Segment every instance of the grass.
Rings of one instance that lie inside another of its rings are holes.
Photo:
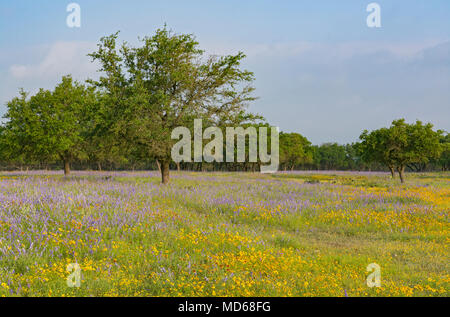
[[[304,172],[280,173],[273,175],[234,173],[173,173],[171,186],[159,186],[159,175],[153,172],[119,173],[76,172],[69,180],[56,172],[0,173],[0,296],[449,296],[449,239],[450,173],[410,174],[404,186],[383,173]],[[375,262],[381,267],[381,287],[368,288],[366,267]],[[71,272],[66,271],[68,263],[79,263],[81,270],[81,287],[68,287],[67,280]]]

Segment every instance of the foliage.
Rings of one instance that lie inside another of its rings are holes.
[[[250,84],[253,80],[253,73],[240,69],[240,64],[245,55],[241,53],[231,56],[203,58],[203,51],[198,48],[198,43],[192,35],[186,34],[177,35],[164,28],[156,31],[155,35],[141,39],[141,47],[132,47],[127,43],[123,43],[120,49],[117,48],[118,33],[102,38],[97,51],[89,55],[96,61],[101,63],[100,71],[105,73],[95,84],[106,92],[110,100],[114,120],[110,122],[110,128],[127,143],[142,148],[145,153],[158,159],[162,166],[162,183],[169,182],[169,165],[171,161],[171,149],[174,143],[171,137],[172,130],[179,126],[191,127],[196,118],[220,123],[236,121],[239,117],[245,116],[244,110],[248,103],[256,98],[250,96],[254,89]]]
[[[99,62],[99,80],[87,80],[86,85],[76,82],[66,75],[53,91],[41,89],[34,95],[30,96],[21,89],[19,95],[7,103],[6,121],[0,126],[0,160],[2,169],[43,168],[60,168],[63,164],[65,173],[69,174],[71,165],[78,169],[154,169],[158,166],[162,174],[163,183],[169,182],[169,170],[175,166],[171,159],[171,149],[176,140],[172,140],[171,133],[175,127],[184,126],[193,130],[194,119],[203,119],[204,127],[217,126],[223,131],[228,127],[260,128],[270,126],[262,117],[248,112],[246,107],[254,100],[252,83],[254,79],[253,73],[241,69],[241,64],[245,57],[243,53],[226,56],[205,56],[193,34],[176,34],[165,27],[156,31],[154,35],[142,38],[136,47],[127,43],[117,44],[119,33],[101,38],[97,50],[90,55],[93,61]],[[448,170],[450,165],[449,136],[441,131],[434,131],[432,125],[418,121],[414,124],[407,124],[403,119],[394,121],[390,127],[363,132],[360,137],[361,142],[342,145],[335,143],[327,143],[313,146],[305,137],[297,133],[280,133],[280,163],[282,169],[353,170],[390,170],[393,178],[397,169],[403,182],[405,171]],[[246,163],[212,162],[176,163],[177,170],[216,171],[258,171],[262,162],[248,162],[248,141],[246,140]]]
[[[310,148],[311,144],[305,137],[297,133],[280,133],[279,137],[280,155],[280,163],[285,170],[289,168],[289,169],[293,170],[297,166],[308,163],[312,163],[312,152]]]
[[[401,181],[404,182],[404,173],[405,167],[411,164],[426,164],[432,159],[440,157],[442,150],[442,146],[440,142],[443,131],[433,131],[433,125],[429,123],[424,125],[420,120],[413,124],[407,124],[404,119],[393,121],[390,128],[384,128],[370,132],[364,131],[360,138],[362,140],[360,148],[363,158],[368,161],[374,161],[382,163],[389,167],[393,176],[393,169],[396,168],[399,173]]]
[[[78,82],[74,82],[70,76],[65,76],[53,91],[42,89],[35,95],[28,99],[26,93],[22,91],[21,96],[8,103],[8,110],[4,117],[8,120],[4,128],[4,147],[9,150],[8,156],[16,156],[26,162],[38,161],[46,162],[56,159],[64,162],[66,175],[70,172],[69,165],[71,161],[85,157],[84,143],[86,134],[86,123],[92,116],[87,105],[95,103],[95,98],[92,89],[87,88]]]

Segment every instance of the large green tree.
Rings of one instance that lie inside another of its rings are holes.
[[[303,136],[297,133],[285,133],[281,132],[279,136],[280,158],[280,163],[285,170],[289,169],[292,170],[297,166],[303,164],[312,162],[312,153],[310,150],[311,143]]]
[[[360,137],[362,141],[360,148],[362,152],[362,156],[369,161],[377,161],[388,166],[392,174],[395,167],[399,174],[402,184],[405,180],[404,172],[406,167],[412,164],[427,164],[431,159],[440,157],[442,150],[442,145],[440,141],[443,131],[434,131],[432,123],[423,124],[420,120],[413,124],[406,123],[404,119],[393,121],[390,128],[383,128],[370,132],[364,131]]]
[[[171,149],[175,141],[171,139],[171,131],[178,126],[192,127],[194,118],[202,118],[211,122],[233,121],[234,117],[242,116],[247,103],[255,99],[252,95],[254,88],[250,85],[254,78],[251,72],[240,69],[241,60],[245,57],[242,52],[232,56],[214,57],[206,57],[193,36],[189,34],[175,34],[165,27],[151,36],[140,39],[140,45],[133,47],[127,43],[117,46],[118,33],[102,38],[98,46],[98,50],[90,55],[93,60],[100,63],[102,75],[95,84],[108,94],[110,103],[110,114],[105,123],[109,130],[122,141],[144,149],[148,156],[157,158],[161,165],[162,183],[169,183],[169,165],[171,161]]]
[[[65,175],[70,174],[70,163],[75,159],[79,159],[85,156],[85,137],[87,133],[86,128],[90,125],[86,125],[87,119],[92,117],[87,104],[95,102],[96,98],[92,90],[75,81],[69,76],[65,76],[53,91],[41,89],[37,94],[27,99],[26,93],[22,92],[20,97],[15,98],[7,104],[8,110],[5,116],[7,120],[4,128],[10,155],[17,157],[26,162],[40,161],[45,162],[59,161],[63,162]]]
[[[404,119],[400,119],[393,122],[390,129],[392,134],[391,143],[390,145],[392,150],[391,154],[396,163],[397,168],[401,181],[404,182],[404,173],[405,167],[409,164],[415,164],[428,163],[430,159],[437,158],[442,154],[442,147],[440,141],[443,131],[434,131],[431,123],[424,124],[420,121],[418,121],[414,124],[407,124]]]
[[[7,111],[3,118],[7,120],[1,131],[1,146],[2,160],[10,162],[16,162],[20,164],[29,164],[35,162],[35,160],[42,155],[37,155],[37,149],[36,138],[32,138],[36,133],[36,129],[37,123],[26,92],[22,90],[20,92],[20,96],[14,98],[7,103]]]

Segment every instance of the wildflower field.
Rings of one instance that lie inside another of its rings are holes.
[[[449,296],[450,288],[449,241],[450,173],[408,174],[407,184],[402,185],[385,173],[298,172],[269,175],[242,173],[173,173],[171,185],[162,186],[157,172],[77,172],[67,178],[57,172],[0,173],[0,296]],[[381,287],[368,288],[366,267],[375,262],[381,267]],[[67,265],[77,262],[81,269],[81,287],[69,287]]]

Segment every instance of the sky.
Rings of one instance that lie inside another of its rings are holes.
[[[345,1],[327,0],[304,1],[300,0],[189,0],[106,0],[0,0],[0,115],[5,114],[7,101],[18,95],[19,87],[33,94],[40,88],[51,89],[66,73],[81,81],[98,76],[97,67],[86,55],[95,50],[100,37],[120,31],[120,39],[135,45],[139,36],[151,35],[165,24],[176,33],[193,33],[207,54],[234,54],[242,50],[247,56],[242,67],[254,72],[257,101],[250,106],[250,111],[263,115],[269,123],[286,132],[299,132],[315,144],[327,142],[354,143],[364,129],[374,129],[389,125],[394,119],[403,118],[410,122],[417,120],[434,123],[435,127],[450,132],[450,0],[349,0]],[[65,22],[69,13],[65,10],[71,2],[79,3],[81,10],[81,28],[69,28]],[[366,21],[370,13],[365,10],[372,1],[380,5],[381,28],[369,28]]]

